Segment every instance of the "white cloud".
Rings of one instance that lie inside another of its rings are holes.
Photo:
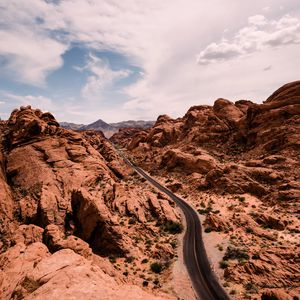
[[[61,67],[63,63],[61,56],[66,50],[67,46],[54,40],[39,34],[34,34],[31,32],[26,30],[12,31],[11,30],[7,31],[0,30],[0,55],[4,55],[7,61],[4,67],[13,73],[13,79],[20,81],[37,85],[43,84],[47,75],[52,71]]]
[[[53,1],[31,0],[2,0],[0,6],[0,27],[6,40],[0,39],[0,56],[4,56],[7,66],[15,79],[31,83],[40,84],[48,74],[62,65],[61,55],[73,44],[83,46],[93,53],[99,50],[111,50],[125,56],[131,65],[139,67],[143,74],[138,81],[123,90],[128,101],[125,103],[118,100],[114,106],[114,99],[104,97],[105,91],[114,89],[116,81],[129,75],[127,70],[112,70],[107,62],[91,58],[84,71],[90,72],[90,76],[82,90],[82,94],[69,103],[65,112],[59,112],[58,104],[52,109],[57,111],[61,119],[84,122],[101,117],[108,121],[116,121],[127,118],[155,118],[157,114],[166,113],[175,116],[182,115],[189,106],[197,104],[209,104],[219,96],[235,99],[239,97],[250,97],[261,100],[281,84],[298,78],[299,62],[299,5],[298,0],[278,0],[277,6],[270,0],[254,0],[250,2],[233,0],[213,0],[209,1],[195,0],[75,0]],[[264,66],[272,66],[272,71],[268,73],[268,78],[263,70]],[[279,10],[279,4],[285,4],[284,12]],[[285,17],[281,15],[289,12],[294,15]],[[200,65],[194,60],[198,53]],[[267,14],[268,19],[261,15],[262,11]],[[9,46],[4,44],[5,40],[10,41]],[[88,99],[100,99],[99,103]],[[272,6],[272,10],[263,9]],[[250,15],[249,24],[245,25]]]
[[[212,43],[199,53],[197,60],[199,64],[206,64],[218,62],[238,57],[238,56],[250,54],[264,49],[268,47],[277,47],[292,44],[300,44],[300,19],[287,15],[284,16],[278,20],[268,20],[262,15],[255,15],[248,18],[248,26],[241,28],[235,35],[231,41],[223,39],[220,43]]]
[[[251,25],[258,26],[262,26],[267,24],[267,20],[265,16],[261,15],[255,15],[248,18],[248,24]]]
[[[33,95],[24,95],[26,96],[3,92],[2,91],[1,96],[5,102],[5,103],[14,102],[14,105],[21,106],[25,106],[30,105],[35,108],[39,108],[42,110],[47,111],[51,111],[55,109],[55,105],[52,99],[49,98],[44,96],[38,95],[37,96]]]
[[[90,54],[88,62],[83,68],[76,68],[80,71],[89,71],[92,75],[89,76],[85,85],[82,89],[82,95],[84,99],[94,100],[100,100],[103,92],[112,87],[113,83],[118,80],[127,77],[131,74],[131,70],[112,70],[110,67],[108,62],[94,55]]]
[[[263,7],[262,10],[265,12],[269,12],[271,10],[270,6],[265,6],[267,7]]]
[[[46,76],[54,70],[59,68],[63,65],[62,54],[68,49],[68,41],[62,42],[51,37],[49,30],[57,28],[60,22],[58,16],[53,5],[47,3],[39,0],[31,0],[30,3],[16,0],[4,1],[0,4],[1,11],[0,16],[0,56],[5,57],[5,63],[2,67],[13,74],[11,77],[15,80],[24,82],[36,85],[40,85],[44,84]],[[43,26],[39,26],[37,22],[44,22],[44,18],[48,19],[46,31]]]

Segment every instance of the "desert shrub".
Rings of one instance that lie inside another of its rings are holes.
[[[130,218],[128,222],[128,224],[130,224],[131,225],[136,223],[136,220],[134,218]]]
[[[246,252],[245,250],[237,248],[232,248],[234,247],[229,246],[226,251],[225,256],[224,254],[223,260],[235,259],[242,260],[249,260],[250,257],[249,256]]]
[[[109,259],[111,263],[116,263],[116,258],[112,256],[110,256]]]
[[[246,228],[246,233],[253,233],[253,229],[249,227]]]
[[[232,204],[227,207],[228,209],[228,210],[232,211],[236,206],[237,205]]]
[[[177,241],[172,241],[170,244],[173,249],[175,249],[177,246]]]
[[[125,262],[130,263],[132,263],[135,259],[135,257],[131,256],[127,257],[125,260]]]
[[[205,228],[204,232],[209,233],[213,230],[212,229],[211,227],[206,227],[208,228]]]
[[[258,293],[258,287],[254,284],[250,282],[249,284],[248,282],[245,286],[245,289],[250,293]]]
[[[199,209],[197,210],[199,214],[205,215],[206,214],[210,213],[212,211],[212,207],[211,206],[207,206],[209,207],[203,209]]]
[[[144,280],[142,285],[145,287],[149,286],[147,285],[149,284],[147,280]]]
[[[220,268],[224,269],[228,267],[229,265],[228,261],[224,260],[220,261],[219,264]]]
[[[246,197],[238,196],[237,199],[241,202],[245,202],[246,199],[244,198]]]
[[[264,292],[261,297],[261,300],[278,300],[277,296],[273,295],[271,295],[268,293],[266,293]]]
[[[223,246],[221,245],[219,245],[217,246],[219,251],[223,251]]]
[[[167,221],[167,222],[161,225],[161,226],[163,230],[172,234],[177,234],[182,232],[183,228],[182,224],[178,222],[171,221]]]
[[[129,273],[127,272],[129,271],[125,271],[124,273],[123,271],[123,275],[127,277]]]
[[[151,264],[150,267],[151,271],[157,274],[161,273],[163,269],[163,265],[159,262],[155,262]]]

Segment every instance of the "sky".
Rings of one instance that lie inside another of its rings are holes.
[[[299,0],[254,0],[250,1],[232,0],[27,0],[0,0],[0,119],[7,119],[14,108],[25,105],[52,112],[59,121],[88,124],[100,118],[109,123],[132,119],[154,120],[161,114],[177,117],[184,115],[190,106],[203,104],[212,105],[216,99],[221,97],[233,101],[247,99],[260,103],[283,84],[299,79],[300,61],[300,9]]]

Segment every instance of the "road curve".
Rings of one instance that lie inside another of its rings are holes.
[[[144,171],[140,168],[136,166],[123,156],[125,162],[129,165],[139,174],[158,189],[166,194],[180,207],[184,214],[186,221],[186,230],[184,238],[183,248],[184,260],[195,291],[198,298],[202,300],[223,299],[230,299],[215,277],[215,275],[211,269],[207,256],[202,238],[202,233],[201,224],[197,212],[188,204],[185,201],[174,194],[151,177]]]

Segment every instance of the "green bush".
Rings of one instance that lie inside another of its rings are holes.
[[[219,251],[223,251],[223,246],[222,245],[218,245],[218,249]]]
[[[245,289],[250,293],[254,293],[252,294],[257,293],[258,293],[258,288],[255,284],[251,283],[247,283],[245,286]]]
[[[229,265],[228,261],[224,260],[220,261],[219,264],[220,268],[225,269],[229,266]]]
[[[170,244],[173,249],[175,249],[177,246],[177,241],[172,241]]]
[[[268,295],[270,294],[264,292],[261,297],[261,300],[278,300],[277,296],[272,295]]]
[[[142,260],[141,263],[144,264],[148,262],[148,258],[147,260],[146,258]]]
[[[234,248],[230,246],[229,246],[226,251],[225,256],[224,254],[223,260],[235,259],[242,260],[249,260],[250,257],[249,256],[246,252],[247,251],[238,248]]]
[[[135,259],[135,257],[131,256],[127,257],[125,260],[125,262],[130,263],[132,263]]]
[[[136,223],[136,220],[134,218],[130,218],[128,222],[128,224],[130,224],[131,225]]]
[[[203,209],[199,209],[197,210],[199,214],[203,214],[202,215],[210,213],[212,211],[212,207],[211,206],[207,206],[209,207]]]
[[[116,263],[116,257],[110,256],[112,257],[109,257],[110,262],[112,263]]]
[[[208,228],[205,228],[204,232],[209,233],[213,230],[212,229],[211,227],[206,227]]]
[[[246,233],[253,233],[253,229],[249,227],[246,228]]]
[[[147,280],[144,280],[142,285],[145,287],[149,286],[147,285],[149,284]]]
[[[238,196],[237,199],[241,202],[245,202],[246,199],[244,198],[246,197]]]
[[[150,265],[151,271],[157,274],[161,273],[163,269],[163,265],[159,262],[155,262]]]
[[[182,224],[178,222],[170,221],[165,222],[167,223],[162,224],[162,228],[163,230],[172,234],[177,234],[182,232],[183,228]]]

